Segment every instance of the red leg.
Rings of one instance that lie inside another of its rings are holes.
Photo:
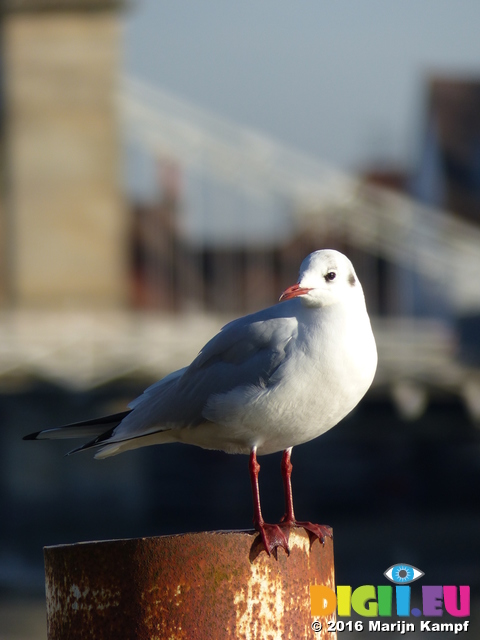
[[[260,466],[257,461],[256,456],[256,446],[251,451],[249,462],[249,467],[252,490],[254,509],[254,516],[253,520],[256,530],[259,531],[267,554],[271,555],[272,551],[278,547],[282,547],[289,555],[288,538],[288,532],[283,532],[279,525],[272,525],[264,522],[261,510],[259,490],[258,475],[260,470]]]
[[[291,483],[291,475],[292,471],[291,454],[292,448],[284,450],[281,463],[281,471],[284,489],[286,511],[281,521],[286,524],[295,524],[295,519],[293,507],[293,499]]]
[[[291,483],[291,475],[292,471],[291,454],[292,448],[284,450],[282,458],[281,468],[285,497],[286,512],[281,521],[280,526],[288,530],[293,526],[299,526],[304,528],[309,535],[312,544],[316,537],[323,545],[325,541],[325,537],[332,537],[331,528],[325,525],[320,525],[309,522],[298,522],[295,518],[293,506],[293,499]]]

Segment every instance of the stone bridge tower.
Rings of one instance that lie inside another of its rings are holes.
[[[116,0],[3,0],[1,34],[2,58],[0,101],[0,180],[0,299],[4,305],[23,308],[122,307],[126,298],[126,217],[121,188],[119,131],[115,97],[119,73],[120,27],[118,13],[120,2]]]

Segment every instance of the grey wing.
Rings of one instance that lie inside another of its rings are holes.
[[[204,412],[209,399],[214,395],[225,393],[237,387],[257,386],[263,389],[270,384],[274,373],[278,371],[288,356],[292,339],[297,335],[297,319],[293,316],[278,312],[279,307],[288,307],[285,303],[234,321],[225,326],[200,352],[190,366],[173,373],[150,387],[130,405],[133,410],[115,430],[112,440],[142,436],[160,430],[191,427],[206,421]]]

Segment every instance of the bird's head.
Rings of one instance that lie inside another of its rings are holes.
[[[363,291],[352,264],[346,256],[335,250],[319,250],[312,253],[303,260],[300,269],[298,282],[284,291],[279,300],[284,301],[298,296],[306,307],[324,307],[340,302],[347,302],[359,297],[363,299]]]

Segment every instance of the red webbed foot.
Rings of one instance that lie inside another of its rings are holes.
[[[281,525],[262,523],[255,523],[255,528],[260,534],[265,550],[269,556],[276,551],[277,548],[281,547],[289,555],[290,551],[288,543],[289,533],[289,529],[285,530]]]
[[[314,540],[318,539],[323,546],[325,543],[325,539],[328,537],[333,539],[332,529],[328,525],[324,525],[316,524],[306,521],[298,522],[300,521],[295,521],[293,524],[306,530],[309,536],[310,540],[310,544],[313,544]]]

